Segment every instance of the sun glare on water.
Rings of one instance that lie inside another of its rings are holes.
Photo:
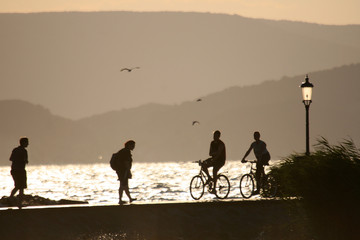
[[[116,173],[110,168],[109,164],[73,164],[75,165],[27,166],[28,186],[25,190],[25,194],[37,195],[54,200],[66,199],[83,201],[87,201],[91,204],[117,204],[119,183]],[[129,181],[130,191],[133,197],[137,198],[139,202],[183,201],[194,201],[191,197],[189,191],[189,185],[192,177],[198,174],[200,169],[198,165],[191,162],[169,163],[135,163],[133,164],[132,173],[133,177]],[[228,199],[237,199],[241,198],[239,190],[239,181],[242,174],[248,172],[248,165],[239,163],[241,161],[228,161],[220,171],[230,179],[231,189]],[[0,196],[9,196],[13,186],[13,181],[10,174],[10,167],[0,167],[0,180],[3,184],[0,187]],[[207,201],[216,199],[214,195],[205,193],[201,201]],[[128,200],[124,194],[123,200]]]

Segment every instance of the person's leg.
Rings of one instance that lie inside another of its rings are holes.
[[[22,207],[22,204],[24,196],[24,188],[20,188],[19,191],[18,206],[21,207]]]
[[[118,177],[118,181],[120,181],[119,192],[119,204],[123,204],[124,202],[122,200],[123,193],[124,189],[123,182],[123,175],[124,175],[122,171],[116,171]]]
[[[218,173],[220,169],[225,165],[223,164],[215,164],[213,168],[214,185],[215,187],[217,182],[218,177]],[[214,193],[216,190],[214,186],[214,188]]]
[[[261,166],[261,173],[260,171],[261,175],[260,176],[263,181],[264,176],[265,178],[265,173],[264,166]]]
[[[125,193],[128,197],[130,202],[134,201],[137,199],[135,198],[131,198],[131,195],[129,189],[128,183],[128,179],[126,178],[122,180],[120,180],[119,197],[119,204],[122,204],[126,202],[124,201],[122,201],[123,192],[125,191]]]
[[[119,194],[119,204],[123,203],[122,198],[123,193],[124,189],[122,186],[121,182],[120,181]]]
[[[217,178],[217,174],[220,169],[222,166],[216,165],[214,165],[213,170],[213,174],[214,184],[216,187]]]
[[[261,166],[262,165],[258,164],[256,166],[255,178],[256,184],[256,192],[255,190],[254,194],[258,194],[260,190],[260,184],[261,186],[260,181],[261,170]]]
[[[208,170],[207,166],[202,165],[204,166],[202,166],[202,171],[207,175],[208,179],[211,179],[211,177]]]
[[[122,200],[122,199],[123,194],[124,190],[127,195],[127,185],[125,180],[120,178],[119,179],[120,183],[119,192],[119,204],[122,204],[126,202]]]
[[[14,182],[14,189],[11,191],[10,198],[13,198],[18,190],[19,190],[19,194],[17,199],[16,200],[16,205],[20,208],[22,207],[22,203],[24,196],[24,189],[27,188],[27,182],[26,171],[17,171],[11,170],[11,174],[13,178]]]
[[[25,189],[21,188],[19,190],[19,197],[22,198],[24,197],[24,190]]]
[[[136,200],[136,198],[132,198],[130,194],[129,187],[127,187],[129,186],[125,187],[125,192],[128,197],[130,202],[132,202]]]
[[[10,198],[14,197],[14,196],[19,189],[20,188],[14,187],[15,188],[11,191]]]
[[[124,190],[129,199],[130,202],[132,202],[136,200],[136,198],[132,198],[129,190],[128,178],[127,178],[124,184],[125,186],[124,185]]]
[[[212,179],[212,178],[209,173],[208,169],[209,167],[213,167],[212,159],[210,158],[206,160],[202,163],[202,170],[207,176],[208,177],[208,181]]]
[[[260,164],[257,164],[256,169],[255,177],[256,183],[257,188],[255,192],[258,193],[259,193],[260,190],[262,186],[262,179],[264,175],[264,166]]]
[[[129,199],[130,200],[131,199],[128,183],[128,179],[125,175],[125,178],[123,182],[123,187],[125,192]]]
[[[11,175],[13,179],[14,183],[14,189],[11,191],[10,198],[14,197],[14,196],[19,189],[19,181],[18,174],[15,174],[17,173],[13,170],[11,170]]]

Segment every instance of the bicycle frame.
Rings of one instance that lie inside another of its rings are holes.
[[[208,186],[208,182],[206,185],[206,183],[208,180],[208,178],[204,171],[202,169],[201,160],[195,162],[198,162],[200,166],[200,170],[198,175],[200,175],[203,180],[206,186],[207,184]],[[222,172],[218,172],[217,175],[223,174],[222,173]]]
[[[200,159],[199,161],[195,161],[194,163],[198,163],[200,166],[200,170],[198,174],[193,177],[190,183],[190,193],[193,198],[193,199],[198,200],[202,197],[205,189],[205,187],[207,187],[207,191],[211,193],[216,195],[217,198],[221,199],[225,199],[228,195],[230,191],[230,183],[228,178],[224,175],[220,173],[217,174],[216,181],[216,185],[212,178],[209,179],[208,175],[203,171],[202,162]]]
[[[250,170],[248,174],[250,174],[253,178],[255,180],[254,183],[256,187],[257,190],[258,186],[258,182],[256,180],[256,169],[257,171],[256,165],[257,161],[255,160],[248,160],[250,161],[246,161],[246,163],[250,163]],[[261,178],[262,178],[266,177],[266,173],[263,177],[262,175]]]
[[[273,192],[274,193],[270,193],[270,197],[276,196],[275,195],[277,190],[277,186],[274,187],[274,185],[269,185],[268,178],[268,174],[265,173],[265,172],[261,174],[260,179],[261,182],[259,184],[256,180],[256,167],[252,166],[258,162],[256,161],[246,161],[246,162],[251,164],[249,173],[248,174],[252,176],[255,181],[254,182],[255,187],[256,185],[256,189],[261,189],[266,192],[264,197],[269,196],[269,186],[271,186],[271,192]],[[260,186],[257,185],[260,184]]]
[[[256,167],[254,167],[254,165],[256,166],[256,161],[248,161],[245,163],[250,163],[250,170],[248,174],[250,174],[255,180],[256,172]]]
[[[202,169],[201,160],[199,160],[199,163],[198,161],[200,168],[200,170],[198,175],[202,178],[203,181],[205,186],[209,186],[208,192],[209,191],[213,190],[212,189],[213,184],[210,184],[210,181],[208,181],[209,179],[205,173]]]
[[[198,175],[200,175],[204,182],[205,184],[207,182],[208,178],[206,174],[202,171],[202,169],[201,167]]]

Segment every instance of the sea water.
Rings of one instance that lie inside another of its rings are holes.
[[[83,201],[87,201],[91,204],[114,204],[118,203],[118,194],[119,182],[117,178],[116,172],[111,169],[108,163],[103,163],[99,164],[83,164],[61,165],[41,165],[37,166],[27,165],[28,188],[24,190],[26,194],[36,195],[54,200],[65,199]],[[195,201],[190,197],[189,187],[192,177],[198,174],[200,169],[198,164],[190,162],[140,163],[134,162],[132,169],[132,179],[129,180],[129,186],[132,197],[141,202],[184,201]],[[243,164],[238,160],[236,161],[227,161],[225,166],[219,171],[229,178],[231,187],[228,198],[233,199],[238,199],[242,198],[240,193],[239,186],[240,177],[244,174],[249,172],[250,164]],[[14,186],[12,178],[10,174],[10,166],[5,167],[0,167],[0,197],[9,195]],[[205,201],[213,200],[217,197],[209,193],[205,193],[201,200]],[[122,200],[127,200],[125,193]]]

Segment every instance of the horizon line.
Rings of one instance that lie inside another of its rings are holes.
[[[133,10],[66,10],[62,11],[52,10],[48,10],[44,11],[20,11],[6,12],[0,11],[0,14],[40,14],[63,13],[118,13],[122,12],[127,13],[192,13],[203,14],[220,15],[235,16],[243,18],[251,19],[256,20],[263,20],[279,22],[294,22],[299,23],[312,24],[330,26],[360,26],[360,23],[353,23],[339,24],[331,23],[333,24],[326,23],[314,22],[302,20],[288,19],[275,19],[260,17],[252,17],[241,15],[237,13],[214,12],[206,11],[184,11],[180,10],[176,11],[172,10],[149,10],[145,11]]]

